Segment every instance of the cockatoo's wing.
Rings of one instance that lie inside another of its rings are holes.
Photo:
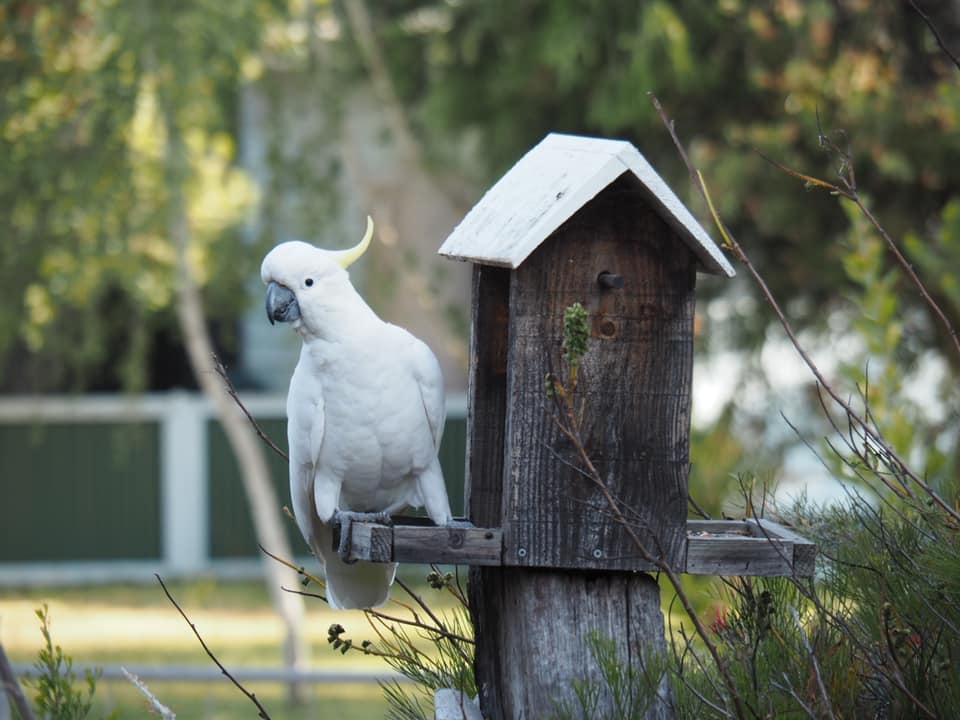
[[[439,449],[444,429],[446,414],[444,388],[441,369],[435,356],[425,344],[412,337],[414,341],[411,346],[410,358],[411,370],[419,388],[424,410],[431,433],[435,450]]]
[[[387,602],[396,570],[396,564],[358,562],[349,565],[342,562],[334,546],[332,522],[322,522],[321,515],[327,519],[337,505],[341,479],[331,477],[329,468],[323,467],[320,461],[326,426],[325,407],[320,380],[298,366],[291,381],[287,407],[291,498],[298,526],[316,556],[323,563],[326,579],[326,594],[329,605],[336,609],[371,608]]]
[[[438,525],[447,525],[452,519],[445,483],[437,454],[440,447],[445,424],[446,412],[442,373],[437,359],[427,346],[414,338],[410,359],[412,372],[418,386],[423,406],[432,437],[431,460],[429,466],[422,471],[417,479],[417,489],[429,516]]]
[[[317,516],[314,494],[314,473],[324,433],[325,417],[322,392],[314,384],[314,379],[298,365],[291,380],[287,403],[288,460],[291,497],[295,519],[303,536],[314,550],[321,525]]]

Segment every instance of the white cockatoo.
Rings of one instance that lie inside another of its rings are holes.
[[[325,568],[328,603],[335,608],[371,608],[387,601],[397,565],[387,563],[343,562],[333,543],[333,524],[340,521],[343,535],[347,535],[351,519],[398,512],[408,506],[423,506],[436,525],[449,525],[453,519],[437,454],[445,422],[444,390],[439,362],[427,346],[404,329],[381,320],[352,287],[346,268],[364,253],[373,235],[373,221],[368,217],[366,235],[354,249],[328,252],[303,242],[285,242],[273,248],[262,261],[261,278],[267,286],[266,309],[270,322],[289,322],[302,339],[301,355],[290,382],[287,404],[290,488],[295,518],[304,538]]]

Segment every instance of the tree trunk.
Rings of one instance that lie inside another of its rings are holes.
[[[178,322],[194,376],[205,397],[210,401],[237,460],[256,536],[261,545],[281,557],[293,558],[292,551],[283,528],[279,502],[271,483],[268,468],[259,439],[222,387],[213,366],[213,346],[206,325],[202,299],[189,263],[190,232],[182,191],[186,168],[186,151],[168,114],[166,118],[167,136],[167,172],[170,197],[170,233],[177,257],[176,308]],[[308,648],[300,631],[304,616],[304,605],[301,596],[283,591],[282,586],[297,587],[299,579],[295,571],[268,558],[261,557],[267,585],[273,606],[285,625],[284,660],[287,668],[300,671],[308,661]],[[290,687],[291,698],[295,703],[303,700],[303,686],[293,681]]]

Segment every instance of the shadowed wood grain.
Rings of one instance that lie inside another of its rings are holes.
[[[554,715],[564,701],[576,707],[573,680],[603,684],[597,664],[590,652],[590,634],[612,641],[625,670],[645,672],[653,655],[665,649],[663,616],[660,611],[658,586],[650,576],[642,573],[604,572],[571,572],[529,568],[504,568],[489,577],[484,587],[485,605],[498,610],[488,614],[483,636],[477,633],[477,652],[485,651],[477,660],[479,698],[485,717],[530,720]],[[617,717],[609,693],[602,693],[595,717]],[[663,700],[654,700],[645,716],[648,720],[671,717]],[[651,676],[653,686],[658,686],[657,676]]]
[[[582,427],[586,449],[606,484],[631,512],[631,517],[648,550],[682,570],[686,521],[695,259],[669,227],[643,203],[643,193],[630,175],[620,178],[554,233],[511,277],[507,393],[506,462],[502,500],[505,565],[608,569],[652,569],[621,527],[607,514],[605,501],[594,484],[576,469],[583,466],[570,442],[561,434],[553,418],[556,411],[544,390],[547,372],[562,377],[563,309],[580,301],[589,312],[592,334],[579,374],[578,403],[583,402]],[[623,277],[623,288],[605,288],[596,278],[604,271]]]

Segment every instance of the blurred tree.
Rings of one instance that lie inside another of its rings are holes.
[[[174,253],[162,210],[169,197],[162,167],[163,133],[156,116],[158,57],[177,56],[194,72],[176,79],[190,102],[184,109],[189,153],[189,211],[196,230],[195,260],[214,318],[232,318],[257,253],[240,252],[239,226],[255,196],[253,185],[233,167],[233,103],[244,60],[259,48],[260,33],[271,10],[270,3],[195,3],[157,7],[149,2],[59,2],[25,1],[0,3],[0,161],[5,169],[0,180],[0,213],[4,243],[0,273],[5,301],[0,307],[0,354],[4,388],[22,391],[69,387],[144,388],[155,336],[168,336],[173,328]]]
[[[233,168],[237,96],[244,80],[259,78],[272,104],[290,101],[274,87],[278,67],[314,79],[302,84],[306,111],[320,107],[342,122],[344,98],[371,84],[395,146],[434,173],[433,187],[462,206],[549,130],[623,137],[635,142],[674,187],[685,187],[685,174],[646,95],[653,90],[665,101],[711,186],[719,209],[796,321],[826,345],[850,328],[865,332],[880,316],[856,319],[896,299],[909,321],[885,341],[898,349],[890,380],[921,377],[940,362],[959,364],[927,309],[897,276],[877,285],[891,261],[827,193],[803,192],[796,181],[769,165],[754,149],[810,175],[830,174],[832,161],[818,142],[822,132],[849,146],[862,191],[919,268],[930,270],[930,287],[956,326],[960,320],[957,268],[960,216],[954,196],[960,184],[960,96],[955,68],[911,3],[872,4],[863,0],[681,1],[477,0],[338,0],[251,0],[223,6],[209,1],[154,9],[174,31],[175,48],[190,69],[187,147],[191,165],[190,212],[195,215],[198,279],[223,343],[229,341],[242,287],[260,253],[238,253],[240,220],[255,196],[252,185]],[[144,125],[153,91],[144,76],[146,39],[140,3],[9,1],[0,4],[0,79],[4,92],[0,108],[0,204],[4,241],[0,277],[6,302],[0,308],[0,353],[4,386],[145,386],[152,350],[172,336],[173,251],[162,225],[164,191],[151,160],[158,141]],[[702,326],[706,350],[757,350],[769,339],[770,315],[743,297],[751,289],[734,283],[731,296],[708,302],[725,288],[707,282]],[[305,157],[285,158],[271,140],[271,160],[285,163],[289,172],[270,174],[260,218],[268,232],[281,194],[307,181],[297,169]],[[960,40],[960,13],[953,4],[920,2],[949,48]],[[850,378],[864,382],[866,352],[852,351],[844,359]],[[382,278],[377,291],[389,306],[395,281]],[[309,211],[329,203],[299,189]],[[323,141],[348,145],[332,123]],[[376,272],[397,272],[395,257]],[[738,388],[755,379],[730,378]],[[453,182],[451,166],[468,182]]]
[[[145,357],[154,331],[167,323],[174,308],[180,337],[189,351],[191,373],[213,404],[237,456],[259,542],[284,557],[292,557],[259,441],[234,409],[214,374],[201,285],[216,316],[231,318],[245,305],[245,285],[261,252],[251,252],[237,231],[256,196],[251,181],[234,167],[233,107],[245,60],[261,50],[261,31],[277,16],[275,7],[258,0],[224,3],[208,0],[179,4],[132,0],[125,2],[13,2],[0,6],[3,17],[0,70],[5,92],[0,108],[0,151],[6,171],[0,183],[0,200],[9,240],[0,263],[0,280],[17,301],[0,306],[0,353],[11,350],[18,338],[40,361],[25,378],[28,389],[54,389],[66,380],[88,387],[97,368],[122,368],[105,382],[141,389],[146,382]],[[304,666],[306,647],[300,628],[304,612],[302,598],[281,591],[298,580],[295,571],[263,558],[268,588],[286,627],[285,659],[294,669]]]
[[[937,245],[935,229],[960,177],[956,71],[920,17],[905,2],[880,6],[860,0],[783,0],[762,4],[725,0],[714,3],[612,0],[601,5],[565,0],[433,2],[399,1],[375,4],[376,19],[398,90],[424,136],[453,133],[481,145],[482,178],[486,183],[549,131],[594,133],[631,139],[677,186],[685,175],[646,94],[657,92],[692,145],[696,162],[711,180],[722,214],[744,240],[765,238],[756,249],[778,293],[797,297],[796,309],[809,319],[816,318],[844,280],[841,241],[850,222],[829,197],[796,192],[796,181],[780,174],[750,149],[754,148],[813,175],[824,170],[828,160],[818,142],[819,133],[845,127],[851,131],[850,147],[862,181],[895,237],[912,230]],[[758,342],[766,322],[742,328],[738,340]],[[960,11],[940,30],[948,37],[960,37]]]
[[[949,337],[901,275],[890,273],[891,258],[872,230],[827,193],[803,192],[797,180],[777,170],[754,150],[808,174],[833,178],[835,158],[825,152],[819,138],[825,133],[849,151],[861,190],[886,227],[921,268],[928,269],[931,290],[955,325],[960,324],[960,236],[955,196],[960,186],[960,97],[955,66],[911,3],[878,4],[856,0],[777,0],[770,3],[612,0],[599,4],[571,0],[397,1],[370,4],[400,99],[438,163],[451,163],[451,137],[481,149],[472,173],[482,188],[548,131],[600,134],[633,140],[675,187],[685,186],[685,173],[646,94],[653,90],[667,105],[713,191],[718,208],[812,344],[826,349],[844,331],[855,330],[864,339],[841,358],[850,380],[865,385],[867,358],[883,350],[894,364],[871,370],[876,391],[891,399],[885,419],[900,427],[897,446],[956,446],[956,413],[923,433],[916,423],[931,407],[914,399],[916,383],[937,382],[937,362],[960,368],[960,358],[948,351]],[[728,291],[722,311],[702,314],[710,350],[757,350],[767,342],[772,318],[757,302],[732,310]],[[955,4],[920,2],[948,48],[960,45],[960,13]],[[896,307],[908,321],[895,326],[886,323]],[[948,406],[957,391],[944,384]],[[735,282],[733,293],[752,292]],[[730,384],[754,382],[743,376]]]

